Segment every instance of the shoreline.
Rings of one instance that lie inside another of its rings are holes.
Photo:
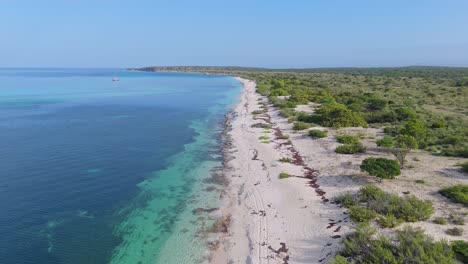
[[[230,183],[225,192],[221,201],[222,223],[227,226],[227,230],[220,238],[211,258],[211,263],[320,263],[331,257],[338,247],[342,232],[347,230],[343,213],[337,206],[331,203],[317,181],[318,172],[308,165],[289,140],[283,138],[282,130],[277,124],[280,120],[274,116],[274,110],[269,107],[261,114],[253,116],[252,111],[260,110],[259,102],[267,103],[267,100],[256,93],[254,81],[235,77],[243,86],[239,103],[230,114],[226,125],[225,160],[224,175]],[[281,171],[292,175],[287,179],[278,179]],[[283,163],[278,160],[285,157],[291,158],[292,163]],[[258,125],[267,127],[272,126],[268,131]]]

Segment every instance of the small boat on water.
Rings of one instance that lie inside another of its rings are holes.
[[[117,77],[113,77],[112,80],[113,82],[117,82],[121,80]]]

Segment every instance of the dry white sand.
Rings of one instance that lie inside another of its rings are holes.
[[[359,165],[364,158],[371,156],[388,156],[375,146],[375,139],[383,135],[380,129],[349,128],[337,131],[331,129],[327,138],[314,140],[307,136],[307,131],[295,132],[285,118],[280,117],[278,110],[270,106],[265,114],[253,115],[251,111],[260,110],[259,103],[268,101],[256,93],[254,82],[239,78],[244,87],[239,105],[235,109],[229,134],[232,141],[232,146],[228,153],[226,172],[230,184],[224,198],[223,215],[231,218],[228,232],[222,239],[211,259],[211,263],[326,263],[340,247],[344,236],[349,232],[352,225],[345,211],[328,201],[338,194],[347,191],[356,191],[366,182],[377,182],[359,171]],[[452,213],[462,217],[468,222],[463,206],[450,203],[436,192],[440,187],[456,183],[468,183],[468,179],[456,170],[454,165],[462,159],[437,157],[415,152],[409,156],[411,169],[404,170],[398,179],[377,183],[384,190],[401,194],[405,190],[422,199],[432,199],[436,212],[434,216],[447,216]],[[337,133],[362,133],[367,137],[362,141],[368,148],[367,153],[356,155],[343,155],[333,152],[338,144],[334,138]],[[454,225],[440,226],[429,221],[413,224],[421,227],[437,239],[468,239],[467,232],[461,237],[449,237],[444,231]],[[258,123],[271,124],[274,129],[267,130],[251,126]],[[290,136],[290,145],[286,139],[278,139],[277,129]],[[299,106],[298,111],[313,112],[312,105]],[[296,164],[279,162],[279,158],[291,158]],[[293,176],[286,179],[278,179],[281,171]],[[415,184],[414,179],[424,179],[426,184]],[[262,136],[268,136],[267,140],[258,139]],[[420,161],[413,161],[416,155]],[[303,162],[298,157],[299,153]]]
[[[261,123],[267,124],[268,114],[253,115],[251,111],[260,110],[258,102],[260,96],[255,93],[255,83],[244,79],[239,79],[244,85],[241,101],[235,110],[235,117],[232,121],[232,129],[230,133],[233,145],[232,150],[233,159],[228,162],[229,169],[226,173],[231,182],[229,187],[227,204],[223,213],[231,215],[231,222],[229,233],[212,259],[212,263],[317,263],[333,253],[339,245],[339,241],[336,237],[349,227],[341,209],[328,202],[323,202],[322,197],[317,194],[316,190],[308,185],[311,180],[303,178],[306,172],[303,165],[279,162],[279,159],[285,157],[293,159],[294,153],[293,146],[285,144],[288,140],[276,139],[274,130],[265,133],[265,129],[252,127],[253,124]],[[278,179],[281,171],[295,176],[285,179]],[[260,136],[268,136],[268,140],[259,140]],[[273,123],[273,128],[279,127]],[[340,222],[335,225],[331,223]]]

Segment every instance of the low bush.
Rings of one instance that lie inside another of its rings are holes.
[[[297,130],[303,130],[307,129],[311,127],[311,124],[303,122],[295,122],[293,128],[293,130],[299,131]]]
[[[373,219],[377,216],[377,213],[373,210],[371,210],[357,205],[349,208],[350,210],[350,217],[353,221],[358,222],[364,222],[364,223],[368,222]]]
[[[309,130],[309,136],[311,136],[313,138],[323,138],[327,137],[328,134],[327,131],[320,130],[314,129],[313,130]]]
[[[396,231],[396,243],[382,235],[374,238],[376,231],[372,227],[359,225],[356,230],[345,238],[344,243],[344,247],[330,263],[386,263],[390,264],[409,263],[414,263],[449,264],[453,263],[454,249],[445,241],[439,241],[435,242],[430,236],[425,235],[423,230],[419,228],[406,227],[402,230]],[[460,249],[466,248],[466,245],[460,245]]]
[[[291,176],[288,174],[283,172],[279,174],[279,179],[283,179],[288,178]]]
[[[366,171],[369,175],[377,177],[384,179],[392,179],[401,174],[400,167],[398,161],[384,158],[368,158],[363,160],[360,166],[361,170]]]
[[[359,113],[349,110],[345,105],[333,102],[334,103],[328,103],[324,104],[317,110],[317,114],[320,114],[320,124],[327,127],[333,127],[337,128],[344,127],[367,127],[367,123]]]
[[[260,110],[256,110],[251,113],[254,115],[258,115],[264,113],[264,111]]]
[[[447,219],[443,217],[438,217],[434,218],[433,222],[440,225],[447,225],[448,223]]]
[[[335,152],[341,154],[350,154],[363,153],[367,150],[366,149],[362,143],[360,142],[352,144],[346,144],[339,146],[335,149]]]
[[[293,161],[289,158],[284,157],[278,160],[281,162],[286,163],[290,163]]]
[[[288,139],[291,137],[288,135],[283,135],[278,138],[280,139]]]
[[[267,136],[261,136],[260,135],[259,140],[267,140],[270,138]]]
[[[425,184],[426,183],[425,180],[417,179],[419,180],[415,180],[415,183],[421,184]]]
[[[351,135],[347,134],[343,134],[335,136],[336,140],[340,143],[345,144],[354,144],[361,143],[358,137],[356,136]]]
[[[389,148],[394,146],[395,144],[395,143],[394,139],[390,136],[384,136],[384,137],[376,141],[377,146],[382,147],[384,147]]]
[[[446,230],[446,234],[453,236],[461,236],[463,235],[463,231],[465,231],[461,228],[456,227],[454,228],[448,229]]]
[[[334,198],[334,202],[338,204],[342,204],[344,207],[349,208],[360,203],[359,198],[360,200],[359,196],[351,194],[352,193],[347,192],[343,194],[340,194],[336,197]]]
[[[393,215],[389,215],[385,216],[379,216],[379,219],[378,217],[377,221],[382,227],[387,228],[391,228],[399,226],[403,221],[404,220],[400,219],[397,218]]]
[[[453,241],[451,245],[453,250],[455,254],[456,259],[457,259],[463,263],[468,263],[468,243],[467,241],[457,240],[458,241]]]
[[[457,203],[460,203],[466,206],[468,206],[468,185],[459,184],[457,185],[451,186],[443,189],[439,191],[439,193],[453,201]]]
[[[432,203],[431,201],[423,201],[419,200],[413,196],[399,197],[398,195],[387,193],[383,191],[374,185],[370,184],[366,184],[360,189],[359,193],[355,194],[345,193],[338,196],[334,199],[335,202],[355,211],[354,214],[351,210],[351,215],[355,214],[354,219],[361,219],[360,215],[366,213],[357,210],[356,207],[362,207],[368,210],[374,211],[382,216],[379,220],[380,225],[390,227],[398,225],[402,221],[413,222],[425,220],[429,218],[433,212]]]

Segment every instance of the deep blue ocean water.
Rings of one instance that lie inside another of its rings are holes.
[[[215,206],[217,194],[203,191],[209,184],[210,171],[221,165],[219,149],[224,116],[238,100],[240,84],[230,77],[175,73],[156,73],[136,72],[114,69],[0,69],[0,263],[180,263],[187,260],[201,261],[204,253],[203,243],[196,243],[199,226],[209,224],[210,219],[191,214],[193,208]],[[180,245],[177,258],[171,251],[171,243]],[[120,82],[112,82],[112,76],[119,76]]]

